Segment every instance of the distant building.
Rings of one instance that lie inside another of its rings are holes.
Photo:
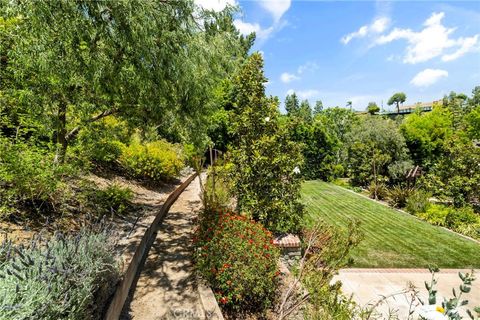
[[[438,101],[426,102],[419,102],[415,104],[412,105],[400,106],[399,110],[399,114],[409,114],[415,112],[415,110],[420,109],[422,113],[423,112],[429,112],[433,110],[434,105],[441,105],[443,104],[442,100],[436,100]],[[392,110],[394,111],[386,111],[382,114],[389,115],[395,115],[397,114],[397,110]]]

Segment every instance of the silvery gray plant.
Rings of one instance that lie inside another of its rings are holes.
[[[114,257],[113,245],[109,243],[107,233],[103,231],[98,233],[90,231],[81,231],[75,235],[66,236],[61,233],[56,233],[53,237],[46,239],[39,235],[35,236],[27,245],[15,245],[10,241],[4,240],[0,247],[0,319],[10,320],[25,319],[90,319],[97,318],[102,311],[102,305],[108,297],[118,278],[118,266]]]

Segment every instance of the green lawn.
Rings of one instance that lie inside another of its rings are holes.
[[[387,268],[392,267],[413,268],[426,267],[434,263],[441,268],[459,268],[480,267],[480,245],[474,242],[419,220],[412,216],[392,209],[353,193],[341,187],[329,183],[318,181],[309,181],[302,184],[302,199],[308,211],[307,222],[311,223],[320,217],[328,222],[342,227],[346,226],[351,218],[356,218],[361,221],[361,229],[364,234],[364,239],[361,243],[353,252],[356,267],[372,267]]]

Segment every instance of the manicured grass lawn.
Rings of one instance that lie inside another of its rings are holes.
[[[395,267],[408,268],[420,268],[435,264],[441,268],[480,268],[480,245],[457,235],[419,220],[408,214],[402,213],[365,198],[333,184],[320,181],[307,181],[302,187],[303,202],[306,206],[308,212],[306,220],[310,224],[320,218],[332,224],[343,227],[347,226],[350,219],[355,218],[361,221],[361,229],[364,234],[364,239],[361,243],[352,253],[356,267],[389,268]]]

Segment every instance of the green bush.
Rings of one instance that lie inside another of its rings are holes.
[[[96,202],[105,212],[121,214],[128,208],[134,196],[133,191],[127,187],[123,187],[115,183],[114,183],[105,188],[96,192]]]
[[[229,208],[232,203],[231,184],[228,178],[227,174],[231,166],[231,162],[224,165],[218,163],[214,166],[210,166],[208,170],[207,178],[204,184],[202,197],[203,199],[203,207],[207,209],[224,208]]]
[[[375,187],[375,182],[372,181],[370,185],[368,190],[370,198],[375,199],[375,190],[376,192],[377,199],[382,200],[386,199],[388,195],[388,190],[387,186],[383,183],[377,183],[376,188]]]
[[[476,214],[471,207],[464,207],[462,208],[458,208],[452,209],[446,217],[445,220],[446,227],[453,229],[455,229],[463,225],[471,225],[476,223],[480,223],[480,215]]]
[[[257,311],[264,310],[271,305],[275,297],[277,283],[279,250],[273,244],[272,234],[260,224],[234,213],[214,211],[203,212],[198,230],[193,240],[197,245],[196,258],[197,266],[202,275],[208,280],[221,306],[228,310]]]
[[[4,216],[8,214],[8,207],[13,207],[17,204],[25,204],[38,210],[47,208],[49,204],[61,203],[66,190],[64,181],[66,178],[75,175],[75,170],[71,166],[64,164],[56,164],[54,161],[54,154],[46,149],[42,149],[22,142],[14,143],[5,139],[0,138],[0,207],[3,207]]]
[[[74,320],[99,319],[107,301],[118,279],[118,270],[114,257],[113,247],[109,242],[106,232],[97,233],[83,231],[75,236],[64,236],[58,233],[50,239],[46,240],[36,236],[27,247],[6,242],[0,244],[0,287],[3,295],[0,301],[0,319],[10,320],[31,319],[70,319]]]
[[[398,208],[402,208],[406,205],[408,197],[414,192],[414,189],[407,187],[403,187],[399,185],[392,187],[388,192],[388,202],[390,206]]]
[[[480,222],[477,222],[473,224],[464,224],[457,227],[456,230],[458,232],[469,237],[471,237],[480,240]]]
[[[171,180],[176,177],[185,166],[182,148],[176,145],[170,143],[164,140],[159,140],[153,142],[142,144],[135,142],[123,148],[119,161],[126,170],[135,177],[151,179],[153,181],[166,181]]]
[[[429,206],[429,208],[424,212],[420,212],[422,213],[417,214],[417,216],[426,221],[434,225],[441,226],[446,226],[446,219],[449,214],[455,210],[452,208],[437,204],[433,204]]]
[[[123,147],[129,142],[132,133],[127,123],[113,116],[109,116],[97,122],[92,123],[87,130],[81,130],[78,139],[80,147],[80,152],[83,152],[87,158],[101,164],[110,164],[117,160],[121,156]]]
[[[424,190],[420,189],[417,190],[416,190],[407,198],[406,203],[406,209],[409,213],[414,214],[424,212],[429,208],[430,204],[429,199],[431,196],[431,194]]]

